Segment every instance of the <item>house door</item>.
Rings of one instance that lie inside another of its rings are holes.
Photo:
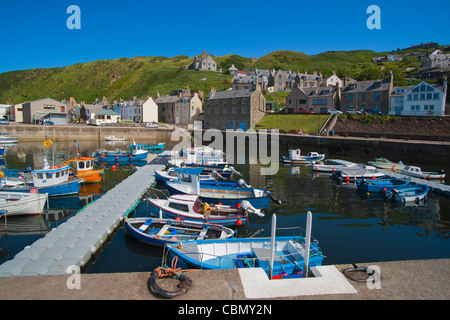
[[[244,131],[246,131],[246,122],[242,122],[240,123],[239,124],[239,128],[243,130]]]
[[[232,121],[229,123],[229,129],[234,129],[234,125]]]

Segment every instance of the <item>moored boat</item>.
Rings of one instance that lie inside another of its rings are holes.
[[[40,193],[30,192],[25,193],[0,191],[0,216],[29,215],[35,215],[42,214],[43,210],[48,199],[48,195]]]
[[[263,268],[267,275],[269,275],[269,264],[270,256],[271,238],[235,238],[201,241],[191,241],[183,242],[177,245],[167,245],[169,259],[172,260],[177,257],[177,266],[182,268],[215,269],[250,268],[258,267]],[[272,273],[274,278],[281,277],[301,277],[304,265],[305,243],[305,238],[292,236],[290,237],[276,237],[273,269]],[[320,266],[324,258],[320,249],[317,241],[311,241],[310,247],[309,266]]]
[[[110,136],[108,136],[104,137],[104,140],[107,141],[124,141],[128,138],[124,136],[120,137],[116,137],[112,135]]]
[[[241,225],[247,222],[249,212],[261,216],[265,215],[261,211],[252,207],[248,201],[243,201],[233,206],[213,204],[202,202],[198,195],[188,194],[171,195],[168,199],[163,199],[147,198],[150,212],[153,216],[160,216],[174,219],[178,218],[182,220],[196,221],[203,223],[207,222],[210,223],[224,225]]]
[[[341,170],[343,168],[344,168],[356,165],[356,163],[348,161],[342,160],[338,160],[328,159],[323,161],[323,163],[319,163],[309,164],[309,165],[313,171],[320,172],[325,172],[330,173]]]
[[[64,164],[72,164],[74,165],[73,169],[72,166],[69,174],[81,179],[83,179],[85,183],[100,183],[104,174],[104,169],[98,170],[94,170],[94,158],[90,157],[77,157],[79,158],[71,159],[67,160]]]
[[[381,178],[385,176],[384,173],[380,172],[377,168],[362,163],[356,165],[344,168],[338,171],[332,173],[332,177],[337,179],[341,181],[353,181],[372,178],[373,179]]]
[[[77,194],[84,180],[77,178],[69,178],[69,173],[70,167],[59,165],[49,167],[47,160],[43,159],[45,164],[43,169],[35,170],[31,171],[31,178],[27,177],[28,175],[18,178],[12,178],[6,177],[2,178],[2,182],[0,184],[0,191],[19,192],[29,192],[33,189],[37,189],[39,193],[47,193],[49,197],[54,196],[62,196],[66,195]]]
[[[178,174],[178,181],[165,181],[168,190],[171,195],[178,194],[198,194],[203,202],[227,205],[234,206],[246,199],[251,205],[257,209],[269,207],[269,201],[272,200],[278,203],[282,203],[280,201],[274,198],[270,191],[264,189],[254,188],[250,186],[233,184],[233,185],[210,184],[206,185],[201,184],[198,176],[202,170],[201,168],[178,168],[176,170]]]
[[[10,134],[8,133],[0,133],[0,144],[14,144],[18,142],[18,138],[17,137],[13,137],[7,136]]]
[[[386,198],[391,198],[394,200],[399,201],[403,203],[410,202],[418,202],[421,200],[426,200],[428,192],[430,191],[430,187],[426,185],[422,184],[416,184],[410,186],[399,188],[395,188],[389,191],[386,191]]]
[[[222,225],[184,220],[149,218],[133,218],[125,220],[125,231],[134,238],[139,241],[150,245],[161,246],[172,243],[178,243],[183,241],[198,240],[219,239],[232,237],[234,233],[233,230]]]
[[[99,161],[123,162],[127,162],[141,160],[146,160],[148,155],[149,151],[144,149],[144,144],[134,144],[129,145],[129,151],[125,151],[117,150],[114,151],[100,150],[95,153],[95,155]]]
[[[382,169],[397,170],[401,170],[405,166],[401,161],[397,163],[390,161],[385,158],[375,158],[367,162],[369,165]]]
[[[309,152],[306,156],[302,156],[301,154],[301,150],[299,149],[290,149],[289,152],[289,156],[287,157],[282,156],[281,159],[282,162],[288,164],[308,164],[315,163],[321,161],[323,161],[325,157],[325,154],[320,154],[316,152]]]
[[[367,192],[381,192],[393,189],[394,188],[400,188],[408,186],[411,184],[411,178],[407,179],[405,178],[389,178],[385,179],[364,179],[356,182],[357,189]]]
[[[414,166],[406,166],[400,171],[402,175],[403,174],[414,177],[425,179],[444,179],[446,175],[445,174],[443,170],[438,171],[434,172],[426,172],[422,171],[420,167]]]

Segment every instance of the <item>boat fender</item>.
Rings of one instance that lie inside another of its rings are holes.
[[[176,291],[170,291],[162,289],[157,283],[156,281],[158,278],[167,277],[171,275],[159,275],[155,268],[152,274],[147,283],[148,289],[151,293],[164,298],[173,298],[181,296],[187,293],[192,284],[192,280],[188,277],[183,274],[181,274],[177,277],[180,282],[177,286],[178,290]]]

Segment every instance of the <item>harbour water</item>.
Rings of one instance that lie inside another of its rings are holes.
[[[317,239],[326,258],[324,264],[443,258],[450,258],[450,199],[430,194],[426,204],[403,206],[356,194],[352,184],[338,184],[325,175],[315,175],[308,166],[280,166],[277,174],[270,176],[260,176],[260,165],[236,164],[235,169],[241,172],[248,184],[257,187],[265,187],[282,201],[281,205],[272,202],[264,217],[252,216],[248,225],[237,227],[237,236],[270,236],[270,223],[272,214],[277,214],[278,228],[304,227],[308,210],[313,213],[313,236]],[[47,214],[42,216],[9,218],[0,220],[0,264],[11,259],[19,252],[73,215],[87,203],[100,196],[135,171],[135,166],[119,166],[114,171],[108,163],[104,166],[106,173],[101,184],[82,187],[80,196],[51,199]],[[90,273],[128,272],[150,271],[161,264],[163,249],[152,247],[139,243],[125,234],[122,225],[83,271]],[[325,152],[328,158],[337,158],[357,162],[366,162],[372,158],[382,156],[392,160],[420,166],[425,170],[444,170],[450,172],[448,159],[433,159],[432,163],[417,163],[413,156],[394,153],[380,154],[375,150],[360,152],[350,148],[344,153],[331,154],[314,146],[303,146],[302,153],[313,151]],[[40,143],[25,142],[6,149],[5,164],[8,168],[42,167],[45,152],[51,163],[51,151]],[[75,143],[55,142],[55,163],[59,164],[63,160],[75,155]],[[84,142],[80,146],[81,155],[87,156],[98,149],[126,148],[126,144],[109,145],[104,142]],[[140,217],[148,215],[147,202],[143,201],[133,215]],[[176,144],[167,137],[158,142],[166,142],[166,149],[170,149]],[[280,155],[286,155],[286,146],[280,146]],[[279,235],[286,235],[287,230],[280,230]],[[157,141],[136,141],[143,143],[154,143]],[[157,185],[162,190],[164,185]]]

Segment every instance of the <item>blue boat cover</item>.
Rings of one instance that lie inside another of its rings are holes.
[[[174,171],[185,174],[197,175],[198,176],[204,170],[201,168],[175,168]]]

